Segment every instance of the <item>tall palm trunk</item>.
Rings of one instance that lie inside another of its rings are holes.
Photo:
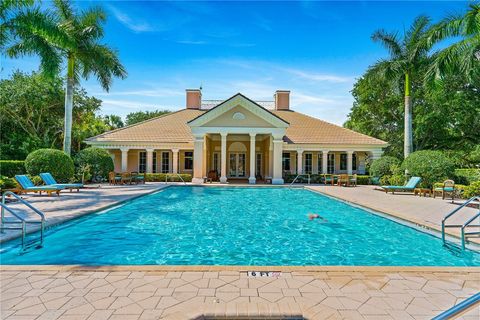
[[[65,110],[64,129],[64,133],[63,150],[66,154],[70,155],[71,151],[71,142],[72,120],[73,99],[74,83],[74,57],[69,53],[68,60],[67,82],[66,87]]]
[[[405,104],[404,127],[404,158],[407,158],[413,150],[413,144],[412,121],[412,99],[410,95],[410,84],[409,73],[405,73]]]

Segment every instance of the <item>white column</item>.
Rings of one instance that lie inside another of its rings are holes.
[[[172,173],[178,173],[178,161],[179,149],[172,149]]]
[[[220,158],[221,164],[221,173],[220,182],[222,183],[226,183],[227,181],[227,133],[221,133],[221,160]]]
[[[154,149],[153,148],[150,148],[146,149],[146,173],[152,173],[153,171],[153,153]]]
[[[269,149],[268,159],[269,159],[268,175],[271,179],[273,176],[273,138],[270,138]]]
[[[192,183],[202,183],[204,182],[203,175],[203,162],[204,136],[202,135],[200,136],[195,136],[194,139],[193,166],[193,174]]]
[[[250,133],[250,174],[249,179],[248,179],[250,184],[254,184],[256,183],[255,170],[255,154],[256,152],[255,147],[256,137],[256,133]]]
[[[272,184],[283,184],[284,182],[282,175],[282,162],[283,142],[282,137],[274,137],[273,144],[273,175]]]
[[[121,148],[121,170],[122,172],[126,172],[128,169],[128,153],[129,149],[127,148]]]
[[[327,174],[328,172],[328,150],[323,150],[322,153],[322,172],[323,174]]]
[[[297,150],[297,174],[303,174],[303,154],[304,150],[300,149],[301,150]]]
[[[353,172],[352,166],[353,160],[353,151],[347,151],[347,172],[350,176]]]

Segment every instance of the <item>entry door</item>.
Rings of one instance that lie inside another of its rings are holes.
[[[229,170],[229,176],[232,177],[245,177],[245,166],[246,154],[244,153],[230,153],[229,162],[230,167]]]

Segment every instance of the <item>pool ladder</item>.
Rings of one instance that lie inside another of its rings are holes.
[[[1,209],[0,232],[3,233],[7,230],[21,230],[22,234],[21,241],[22,252],[33,247],[38,248],[43,247],[45,218],[44,213],[34,207],[28,202],[17,195],[10,191],[6,191],[2,196],[2,200],[0,204]],[[40,220],[28,220],[6,204],[6,196],[12,196],[31,210],[40,217]],[[40,225],[40,236],[30,241],[26,240],[27,232],[27,225]],[[5,216],[5,211],[11,214],[13,220],[7,219]]]
[[[307,176],[307,181],[309,185],[311,180],[310,174],[298,174],[293,180],[290,184],[289,187],[292,187],[293,185],[299,177],[303,176]]]
[[[466,240],[470,237],[480,237],[480,230],[472,231],[467,231],[467,228],[480,228],[480,196],[474,196],[466,201],[460,206],[452,211],[443,218],[442,223],[442,240],[445,246],[446,242],[446,237],[445,232],[446,228],[460,228],[461,238],[461,244],[462,250],[466,250],[465,249]],[[477,201],[477,206],[479,207],[479,211],[462,224],[447,224],[446,220],[453,216],[461,210],[469,205],[472,205],[474,201]],[[471,224],[477,219],[479,220],[479,224]]]

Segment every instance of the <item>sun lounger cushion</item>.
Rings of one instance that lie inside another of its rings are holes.
[[[40,176],[46,185],[52,186],[56,186],[62,188],[79,188],[83,187],[83,184],[76,183],[68,184],[61,184],[57,183],[53,176],[52,177],[51,173],[39,173]]]
[[[57,186],[48,185],[42,186],[35,186],[31,180],[25,175],[16,175],[15,178],[20,185],[24,190],[59,190],[63,189]]]

